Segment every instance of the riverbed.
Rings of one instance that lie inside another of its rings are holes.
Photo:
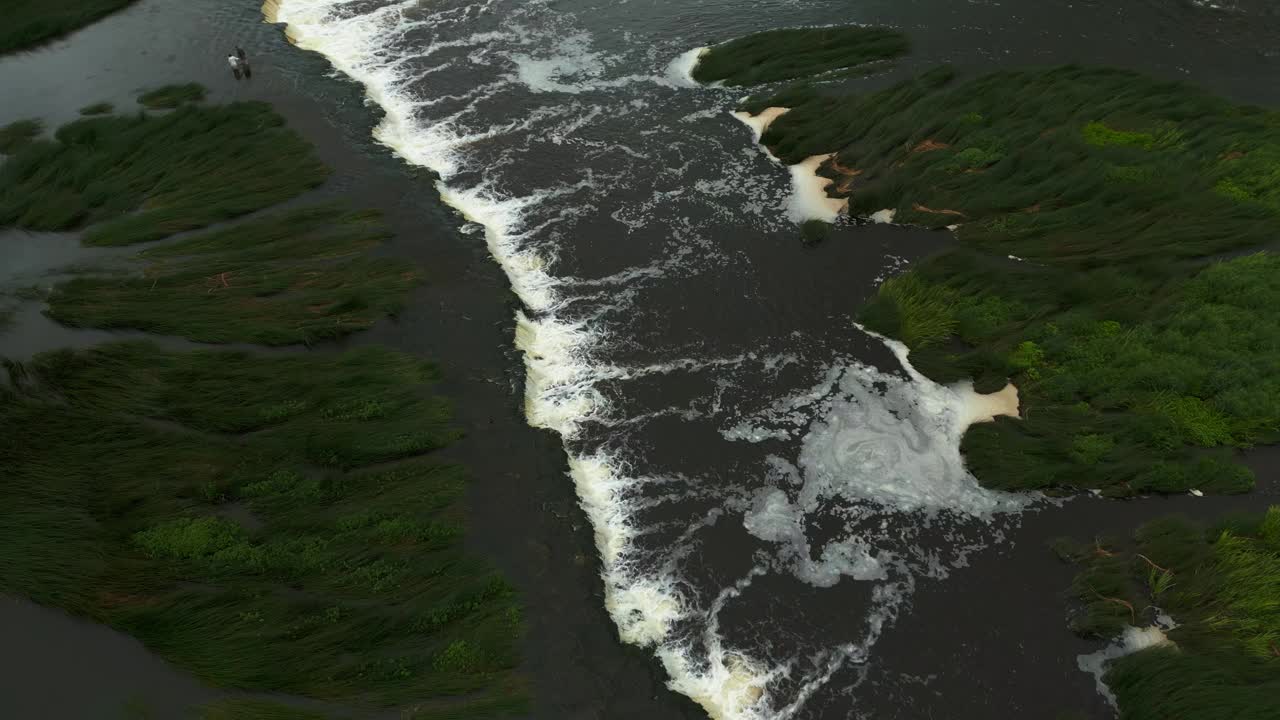
[[[1259,495],[1232,499],[1188,497],[1115,503],[1085,497],[1064,503],[984,491],[964,470],[956,448],[964,407],[954,391],[913,378],[901,353],[853,325],[852,315],[882,279],[952,242],[949,233],[844,222],[819,246],[801,243],[791,174],[765,153],[731,112],[744,91],[700,87],[687,76],[695,48],[768,27],[854,22],[891,25],[909,33],[915,52],[890,70],[843,84],[870,90],[945,61],[965,71],[1074,61],[1124,66],[1200,84],[1245,103],[1276,104],[1277,16],[1261,3],[1129,2],[765,2],[433,2],[284,0],[273,7],[296,46],[250,2],[147,0],[42,51],[0,61],[1,123],[31,115],[57,125],[93,101],[128,104],[136,90],[173,81],[204,81],[214,100],[267,98],[339,171],[327,190],[385,210],[398,234],[389,251],[420,261],[430,280],[403,316],[347,342],[384,342],[439,358],[470,438],[455,453],[474,468],[473,539],[526,592],[531,627],[526,650],[541,718],[928,718],[1051,717],[1068,709],[1106,718],[1110,711],[1075,656],[1097,649],[1067,632],[1063,594],[1071,573],[1044,548],[1051,536],[1120,533],[1157,513],[1260,506],[1277,498],[1274,453],[1258,453]],[[224,46],[246,46],[256,63],[253,82],[235,82],[223,65]]]

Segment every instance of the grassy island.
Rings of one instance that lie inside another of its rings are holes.
[[[329,174],[308,143],[284,126],[283,120],[262,102],[243,102],[220,106],[183,105],[165,114],[105,115],[88,116],[59,128],[51,140],[27,140],[0,168],[0,224],[40,231],[64,231],[87,227],[83,242],[93,245],[120,245],[161,239],[175,232],[196,229],[274,205],[319,185]]]
[[[1056,544],[1061,556],[1082,566],[1070,593],[1080,603],[1071,625],[1078,632],[1091,637],[1110,638],[1130,625],[1150,625],[1158,611],[1167,614],[1177,626],[1168,632],[1168,641],[1110,662],[1104,679],[1116,697],[1122,720],[1263,720],[1280,715],[1280,505],[1258,516],[1234,518],[1209,527],[1176,517],[1151,522],[1138,530],[1132,543],[1098,539],[1087,543],[1061,541]]]
[[[963,441],[967,462],[988,487],[1061,491],[1096,487],[1113,496],[1195,489],[1235,493],[1252,487],[1252,474],[1232,460],[1232,450],[1280,440],[1280,319],[1271,310],[1280,300],[1280,258],[1265,252],[1280,216],[1280,114],[1236,105],[1184,84],[1160,82],[1126,71],[1069,66],[1042,70],[1006,71],[960,81],[945,67],[877,93],[831,97],[802,86],[746,103],[750,112],[777,105],[793,108],[770,126],[761,140],[788,164],[821,153],[837,153],[821,170],[856,215],[893,208],[897,221],[938,228],[957,224],[958,246],[885,283],[860,314],[867,326],[908,343],[916,367],[939,382],[974,377],[980,390],[992,392],[1011,378],[1020,389],[1024,417],[974,426]]]
[[[26,49],[30,49],[70,33],[94,22],[133,3],[136,0],[12,0],[6,3],[4,24],[0,28],[0,55]]]
[[[712,47],[699,60],[692,72],[693,79],[705,83],[720,81],[725,85],[744,86],[807,77],[830,71],[853,68],[873,62],[895,58],[905,54],[910,46],[906,36],[899,32],[883,28],[854,26],[828,27],[772,30],[756,33]]]
[[[339,206],[327,205],[271,213],[222,230],[210,231],[144,251],[139,257],[149,262],[140,277],[79,277],[57,286],[49,298],[49,315],[64,324],[100,328],[132,328],[204,342],[252,342],[267,345],[308,344],[353,333],[400,309],[404,293],[418,282],[419,272],[407,262],[368,255],[387,235],[376,213],[348,211]]]
[[[440,372],[427,360],[377,346],[339,352],[321,342],[360,330],[398,309],[422,273],[410,263],[373,254],[389,233],[377,213],[333,204],[271,208],[321,182],[329,171],[265,104],[200,106],[183,103],[170,112],[119,117],[105,107],[58,130],[52,142],[26,137],[0,169],[0,223],[36,229],[86,228],[85,243],[111,245],[156,240],[139,255],[139,273],[76,276],[50,292],[48,314],[65,325],[137,329],[201,341],[312,345],[295,353],[266,355],[228,350],[172,351],[146,341],[47,352],[25,362],[1,358],[8,373],[0,374],[0,502],[0,592],[75,613],[133,635],[157,654],[218,689],[272,694],[269,699],[231,694],[191,713],[207,720],[318,720],[388,715],[417,720],[503,718],[528,712],[527,686],[518,670],[523,622],[517,592],[464,545],[468,470],[435,454],[460,438],[449,402],[434,391]],[[334,712],[301,706],[300,699],[329,702]],[[144,697],[127,711],[148,718]],[[169,237],[226,220],[215,229]]]

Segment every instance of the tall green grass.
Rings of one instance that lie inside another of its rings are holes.
[[[871,27],[846,26],[832,27],[770,30],[756,33],[715,46],[701,57],[691,73],[698,82],[722,81],[727,85],[752,85],[816,75],[828,71],[854,67],[870,62],[890,59],[906,54],[910,46],[905,35],[893,30]]]
[[[430,391],[438,373],[429,363],[384,349],[366,348],[341,354],[266,358],[237,352],[167,352],[143,342],[43,354],[25,365],[9,364],[11,380],[0,406],[0,465],[6,469],[0,493],[0,591],[80,614],[135,636],[160,655],[219,687],[287,693],[353,705],[399,706],[437,701],[456,708],[523,707],[523,687],[515,674],[521,623],[518,601],[511,587],[463,548],[465,470],[429,456],[457,438],[448,403]]]
[[[49,297],[48,315],[65,324],[86,327],[137,329],[159,334],[179,335],[196,341],[221,343],[239,341],[271,345],[317,342],[354,333],[399,310],[407,290],[418,283],[419,274],[410,263],[386,257],[372,257],[369,253],[389,235],[376,212],[353,212],[332,204],[278,212],[144,251],[140,257],[150,263],[139,277],[78,277],[56,287]]]
[[[42,231],[63,231],[88,226],[83,242],[93,245],[120,245],[154,240],[259,210],[295,196],[322,183],[329,173],[309,144],[287,127],[266,103],[244,102],[212,107],[183,106],[164,115],[106,116],[86,117],[59,128],[53,141],[30,141],[0,166],[0,224]]]
[[[202,101],[206,94],[205,88],[197,83],[167,85],[141,94],[138,98],[138,102],[148,108],[155,109],[171,109],[189,103]]]
[[[1060,552],[1082,566],[1071,591],[1083,605],[1073,624],[1079,633],[1106,638],[1132,623],[1145,624],[1156,607],[1171,615],[1179,626],[1167,634],[1176,645],[1151,648],[1113,661],[1104,678],[1117,698],[1123,720],[1263,720],[1280,716],[1280,505],[1258,515],[1233,518],[1208,528],[1176,516],[1155,521],[1137,530],[1134,544],[1097,542],[1082,544],[1059,541]]]
[[[62,36],[96,21],[107,15],[131,4],[135,0],[7,0],[4,9],[4,21],[0,26],[0,54],[29,49]]]
[[[943,67],[875,94],[832,97],[801,86],[745,103],[749,111],[780,104],[793,109],[773,123],[761,139],[786,163],[834,151],[838,162],[823,171],[846,182],[853,213],[895,208],[897,220],[935,228],[958,223],[959,245],[883,286],[862,311],[863,322],[912,346],[915,365],[939,382],[975,377],[981,390],[995,390],[1011,377],[1020,389],[1025,418],[974,426],[963,441],[968,462],[984,485],[1057,491],[1096,487],[1113,496],[1191,489],[1236,492],[1252,487],[1252,474],[1231,460],[1229,449],[1280,440],[1280,319],[1267,309],[1280,302],[1280,267],[1270,253],[1213,263],[1220,255],[1271,244],[1280,214],[1280,114],[1236,105],[1183,84],[1155,81],[1128,71],[1070,67],[1008,71],[962,80]]]

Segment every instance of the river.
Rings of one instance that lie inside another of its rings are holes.
[[[269,11],[298,46],[323,54],[385,113],[373,136],[408,163],[434,170],[442,199],[463,215],[476,241],[485,243],[523,304],[514,341],[525,356],[527,422],[560,434],[580,501],[594,528],[608,608],[623,642],[653,649],[674,690],[691,698],[715,718],[852,717],[868,706],[862,697],[929,687],[930,679],[879,660],[880,641],[917,621],[916,592],[946,586],[978,557],[1008,551],[1025,520],[1064,511],[1041,498],[986,491],[965,470],[956,447],[967,421],[964,388],[942,388],[912,373],[901,351],[855,328],[850,316],[879,280],[951,241],[947,234],[876,225],[845,225],[818,249],[801,246],[791,177],[756,145],[750,130],[729,114],[744,92],[696,86],[688,76],[697,48],[763,28],[840,23],[887,24],[907,31],[916,49],[910,59],[879,75],[847,83],[870,89],[941,61],[966,69],[1079,61],[1121,65],[1208,85],[1234,97],[1264,103],[1275,90],[1275,12],[1262,3],[1112,2],[686,2],[283,0]]]
[[[559,435],[579,502],[593,527],[606,607],[621,641],[653,655],[667,685],[716,718],[953,718],[1053,717],[1058,711],[1110,712],[1074,657],[1093,648],[1065,630],[1063,591],[1070,575],[1043,547],[1048,536],[1123,530],[1167,509],[1212,510],[1229,501],[1187,498],[1121,504],[1085,499],[1061,503],[983,490],[966,471],[956,448],[970,408],[962,388],[943,388],[913,374],[901,350],[856,328],[852,315],[880,280],[953,241],[948,234],[877,224],[843,224],[820,246],[802,245],[792,175],[758,147],[750,129],[729,113],[745,92],[697,86],[687,77],[698,48],[764,28],[841,23],[884,24],[902,29],[913,40],[913,55],[875,77],[845,81],[851,90],[880,87],[943,61],[969,72],[1003,66],[1081,62],[1117,65],[1198,83],[1240,101],[1276,105],[1280,13],[1261,0],[970,1],[904,0],[726,2],[461,0],[282,0],[266,9],[300,47],[321,53],[341,75],[362,85],[378,121],[372,137],[408,163],[437,174],[436,191],[464,218],[463,231],[499,265],[521,304],[510,341],[525,358],[525,418]],[[579,712],[582,717],[652,717],[640,705]],[[9,81],[31,85],[29,105],[38,103],[39,81],[15,73]],[[1274,452],[1261,465],[1274,496]],[[558,693],[542,676],[541,697]],[[573,633],[574,617],[557,624]]]

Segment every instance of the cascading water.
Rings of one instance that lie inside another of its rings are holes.
[[[845,276],[800,255],[791,182],[729,114],[738,95],[697,86],[687,75],[698,58],[697,41],[671,32],[660,42],[628,30],[629,14],[615,7],[589,25],[569,6],[502,0],[433,2],[368,0],[275,0],[264,10],[299,46],[324,54],[335,68],[361,84],[384,114],[374,136],[407,162],[436,171],[440,196],[459,211],[505,272],[526,310],[518,314],[515,342],[526,358],[526,419],[562,435],[580,502],[595,530],[608,606],[623,641],[653,648],[666,670],[671,688],[698,701],[713,718],[803,718],[816,696],[858,685],[878,639],[905,613],[917,582],[940,579],[999,536],[1001,527],[1027,500],[980,489],[959,458],[958,439],[974,416],[971,390],[938,386],[912,372],[903,348],[862,333],[847,317],[861,295],[899,259],[873,249],[853,251]],[[818,620],[807,614],[807,603],[840,590],[850,601],[844,617]],[[782,608],[772,596],[780,586],[794,593]],[[855,358],[880,355],[888,371]]]

